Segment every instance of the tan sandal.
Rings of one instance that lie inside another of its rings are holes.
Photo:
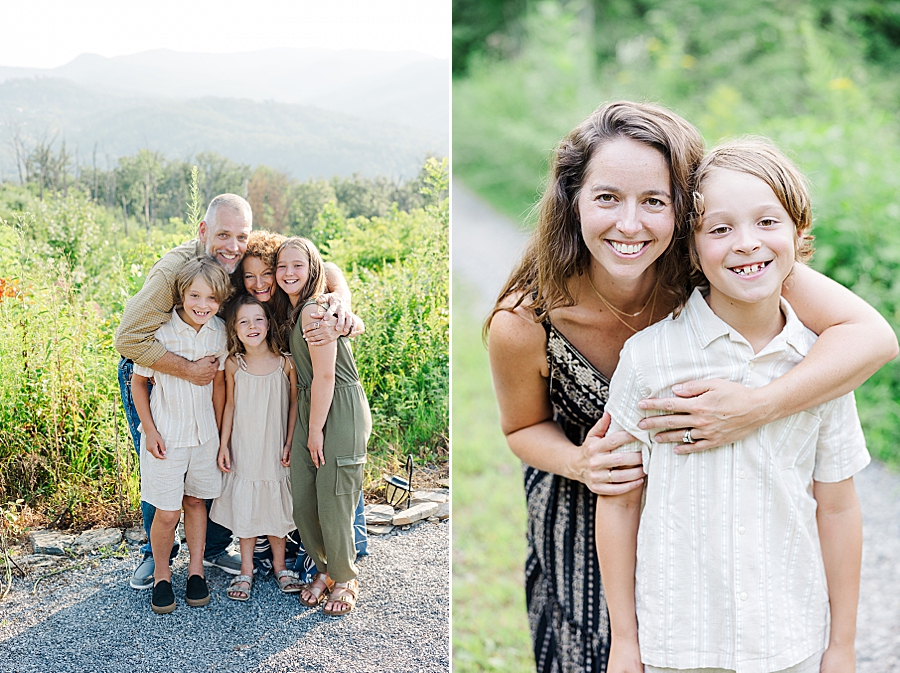
[[[294,571],[286,569],[276,573],[276,580],[280,588],[283,593],[297,593],[301,591],[303,587],[299,580],[299,575]]]
[[[238,575],[233,578],[226,591],[226,595],[232,600],[239,601],[245,601],[249,600],[253,584],[253,577],[246,575]],[[239,585],[247,584],[246,589]]]
[[[333,580],[325,573],[317,573],[314,577],[311,583],[303,587],[298,595],[300,602],[307,607],[317,607],[326,597],[334,585]],[[312,596],[312,600],[304,598],[303,590]]]
[[[332,589],[328,602],[337,603],[343,609],[339,610],[324,608],[323,613],[330,616],[342,616],[351,612],[355,607],[357,600],[359,588],[358,581],[355,579],[343,583],[335,582]]]

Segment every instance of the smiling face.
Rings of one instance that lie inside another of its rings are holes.
[[[591,159],[576,204],[583,238],[593,258],[592,267],[596,268],[595,262],[614,280],[635,280],[651,267],[670,244],[674,231],[674,211],[672,202],[669,167],[663,154],[650,146],[626,137],[620,137],[603,144]]]
[[[216,293],[201,275],[197,275],[185,291],[182,307],[178,309],[179,316],[189,325],[197,331],[217,313],[220,305],[216,298]]]
[[[286,294],[290,300],[292,306],[296,306],[302,292],[309,278],[309,259],[305,252],[294,247],[287,246],[281,249],[276,262],[275,279],[279,286]]]
[[[235,333],[245,348],[252,348],[258,346],[266,341],[268,330],[268,321],[262,307],[253,303],[240,306],[236,313],[234,325]]]
[[[778,306],[782,284],[793,269],[797,239],[795,224],[771,188],[763,180],[747,173],[721,168],[712,169],[702,185],[701,191],[704,201],[704,214],[699,226],[694,232],[694,244],[702,270],[710,284],[709,305],[718,315],[729,307],[766,302]]]
[[[242,270],[244,287],[249,294],[258,300],[265,303],[271,298],[272,293],[272,289],[275,283],[275,277],[273,269],[263,262],[259,257],[251,256],[245,256],[243,259]]]
[[[205,246],[207,254],[214,259],[230,274],[234,271],[247,249],[247,240],[251,230],[251,225],[243,215],[229,208],[221,207],[215,212],[215,219],[213,223],[201,222],[198,232],[198,238]]]

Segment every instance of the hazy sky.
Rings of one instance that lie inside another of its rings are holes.
[[[91,0],[5,0],[0,37],[0,66],[55,68],[68,62],[83,52],[109,57],[162,48],[205,53],[232,53],[277,47],[421,51],[444,59],[450,56],[451,0],[253,0]]]

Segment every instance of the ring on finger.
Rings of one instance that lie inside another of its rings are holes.
[[[686,429],[682,438],[682,443],[687,444],[693,444],[696,440],[692,438],[691,434],[692,430],[691,428]]]
[[[319,321],[317,321],[313,323],[313,327],[315,328],[319,328],[320,324]]]

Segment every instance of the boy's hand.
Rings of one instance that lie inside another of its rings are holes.
[[[625,640],[613,638],[610,649],[609,659],[607,666],[607,673],[644,673],[644,668],[640,656],[639,646],[636,639]]]
[[[230,451],[227,446],[220,446],[217,457],[217,464],[220,470],[225,473],[229,473],[231,470],[231,460]]]
[[[281,460],[281,464],[285,467],[290,467],[291,443],[286,443],[282,450]]]
[[[312,461],[317,468],[321,467],[325,463],[324,454],[324,434],[321,430],[317,432],[310,431],[307,444]]]
[[[148,432],[146,436],[146,447],[150,454],[156,458],[164,461],[167,450],[161,435],[156,430]]]
[[[851,645],[845,646],[838,646],[831,643],[826,650],[823,657],[820,670],[821,673],[855,673],[855,663],[856,659],[855,652],[855,647]]]

